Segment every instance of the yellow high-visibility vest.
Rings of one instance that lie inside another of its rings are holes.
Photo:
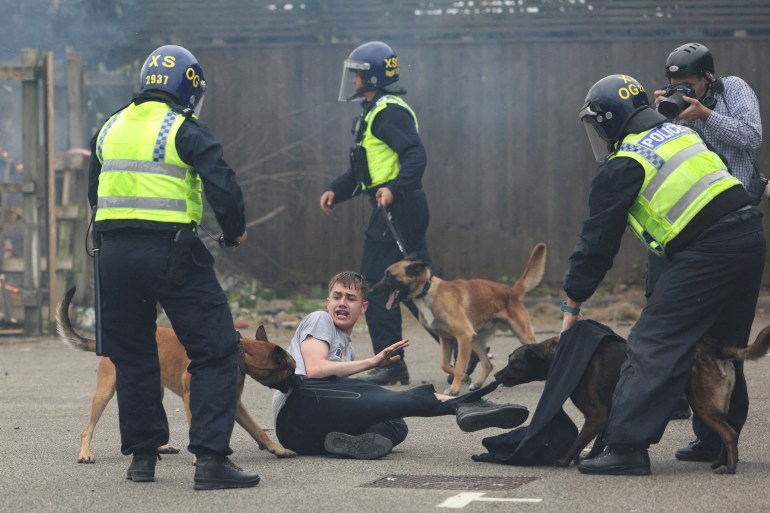
[[[362,190],[373,188],[393,180],[398,174],[400,170],[397,153],[384,142],[373,135],[372,126],[376,116],[389,105],[395,104],[405,108],[411,115],[414,120],[415,128],[419,129],[417,118],[414,112],[404,100],[397,96],[385,95],[378,100],[375,105],[366,115],[364,119],[366,126],[365,133],[358,145],[363,147],[366,151],[369,175],[371,179],[371,184],[361,183]]]
[[[143,220],[183,224],[200,223],[203,208],[201,179],[194,168],[181,160],[175,146],[176,135],[185,117],[162,102],[147,101],[140,104],[132,104],[112,116],[101,129],[97,139],[97,157],[102,164],[99,177],[96,221],[111,220]]]
[[[741,183],[738,179],[729,174],[725,164],[717,154],[709,150],[699,135],[690,128],[670,123],[664,123],[654,128],[638,134],[630,134],[622,140],[618,150],[610,159],[620,157],[632,158],[643,166],[645,174],[644,183],[635,201],[629,210],[628,223],[631,230],[651,251],[658,255],[664,254],[666,245],[680,234],[692,219],[710,202],[721,193]]]

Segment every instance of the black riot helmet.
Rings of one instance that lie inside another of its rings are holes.
[[[675,77],[678,78],[690,76],[701,76],[707,78],[706,73],[707,71],[714,75],[714,61],[710,51],[706,46],[698,43],[687,43],[677,48],[670,53],[666,61],[666,77],[670,79]]]
[[[642,85],[635,78],[622,74],[614,74],[601,79],[592,86],[588,92],[584,104],[579,113],[580,118],[584,125],[597,162],[603,162],[618,142],[629,133],[637,133],[656,126],[665,121],[666,118],[650,107],[648,97]]]

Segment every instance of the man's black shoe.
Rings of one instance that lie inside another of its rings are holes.
[[[487,428],[494,427],[508,429],[518,426],[524,422],[529,416],[529,412],[527,408],[523,406],[514,404],[496,404],[480,398],[479,400],[471,402],[461,403],[457,405],[456,414],[456,421],[461,430],[465,432],[472,432]]]
[[[260,482],[260,478],[256,473],[246,472],[242,469],[234,464],[227,457],[220,455],[206,454],[197,457],[194,481],[194,490],[210,490],[236,488],[243,488],[254,487]]]
[[[592,459],[584,460],[577,465],[579,471],[584,474],[603,475],[617,475],[640,476],[651,475],[650,461],[647,449],[639,449],[627,451],[621,451],[608,448],[601,454]]]
[[[156,463],[160,457],[156,454],[140,454],[134,453],[133,456],[132,462],[128,468],[126,478],[135,482],[153,482],[154,480]]]
[[[680,448],[675,451],[675,458],[680,461],[703,462],[711,462],[716,461],[720,454],[721,448],[716,448],[708,446],[702,441],[699,439],[695,439],[686,446]]]
[[[331,432],[325,438],[324,443],[324,447],[327,452],[334,454],[343,455],[358,459],[378,459],[386,455],[391,452],[393,446],[391,440],[383,436],[376,433],[366,433],[356,436],[338,432]]]
[[[384,367],[377,367],[357,377],[360,379],[380,385],[392,385],[396,384],[409,385],[409,375],[407,367],[402,359]]]

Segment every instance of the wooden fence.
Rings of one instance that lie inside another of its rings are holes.
[[[424,182],[431,208],[429,243],[436,266],[448,277],[512,278],[520,274],[532,244],[543,240],[550,248],[545,281],[559,285],[587,207],[587,191],[596,168],[577,112],[589,87],[598,79],[612,73],[624,72],[638,78],[650,91],[664,83],[663,64],[668,53],[682,41],[627,41],[611,42],[446,43],[394,45],[400,57],[406,97],[418,115],[429,160]],[[279,215],[252,230],[247,246],[234,255],[265,284],[321,282],[341,268],[357,268],[363,231],[370,211],[369,203],[360,197],[338,206],[329,219],[321,214],[317,201],[325,182],[345,170],[351,123],[360,107],[336,102],[342,62],[351,48],[331,45],[251,48],[195,48],[211,84],[203,116],[226,146],[226,158],[238,169],[247,199],[249,221],[284,207]],[[752,85],[760,98],[762,112],[770,112],[770,78],[761,56],[770,54],[768,41],[704,40],[714,51],[719,75],[737,74]],[[645,253],[629,235],[609,279],[613,282],[641,283],[644,276]],[[764,145],[759,159],[763,169],[770,169],[768,144]]]

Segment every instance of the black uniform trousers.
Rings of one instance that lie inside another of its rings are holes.
[[[329,432],[341,432],[352,435],[373,432],[389,438],[395,447],[407,437],[408,429],[403,417],[430,417],[455,414],[457,403],[477,398],[468,395],[443,402],[437,399],[432,385],[425,385],[401,391],[394,391],[360,379],[334,376],[317,379],[298,376],[286,403],[280,411],[276,421],[276,435],[283,446],[303,455],[325,454],[324,439]]]
[[[188,369],[192,376],[190,386],[190,407],[192,418],[189,434],[189,451],[197,455],[209,453],[225,455],[232,453],[229,444],[233,428],[237,396],[237,374],[238,340],[226,297],[217,280],[212,266],[213,258],[200,241],[195,239],[194,249],[184,262],[187,277],[184,285],[176,285],[168,278],[173,242],[172,238],[163,234],[125,234],[105,232],[101,248],[100,274],[101,280],[103,339],[104,351],[116,366],[121,450],[124,454],[139,453],[154,453],[169,440],[168,422],[162,403],[161,375],[155,334],[158,303],[163,307],[191,362]]]
[[[402,238],[408,253],[413,253],[422,261],[432,263],[427,248],[426,234],[429,223],[429,211],[426,195],[421,189],[406,193],[389,207],[392,214],[393,223]],[[381,208],[375,207],[370,217],[364,240],[361,267],[361,273],[367,280],[370,286],[382,279],[388,266],[404,258],[387,224]],[[400,308],[396,306],[390,310],[386,309],[387,294],[370,293],[368,297],[368,308],[365,316],[375,355],[395,342],[402,340],[402,320]],[[417,310],[413,302],[408,301],[404,303],[413,315],[417,317]],[[397,353],[403,355],[403,350]]]
[[[632,329],[628,338],[629,356],[622,368],[619,383],[615,389],[606,438],[608,446],[642,448],[659,441],[681,393],[685,389],[694,356],[694,347],[702,337],[708,335],[737,346],[746,345],[751,329],[765,261],[765,240],[759,211],[748,209],[726,215],[706,230],[693,242],[675,254],[660,274],[639,320]],[[736,385],[732,396],[728,422],[739,433],[748,414],[748,396],[742,364],[736,365]],[[695,433],[708,444],[716,434],[708,428]]]

